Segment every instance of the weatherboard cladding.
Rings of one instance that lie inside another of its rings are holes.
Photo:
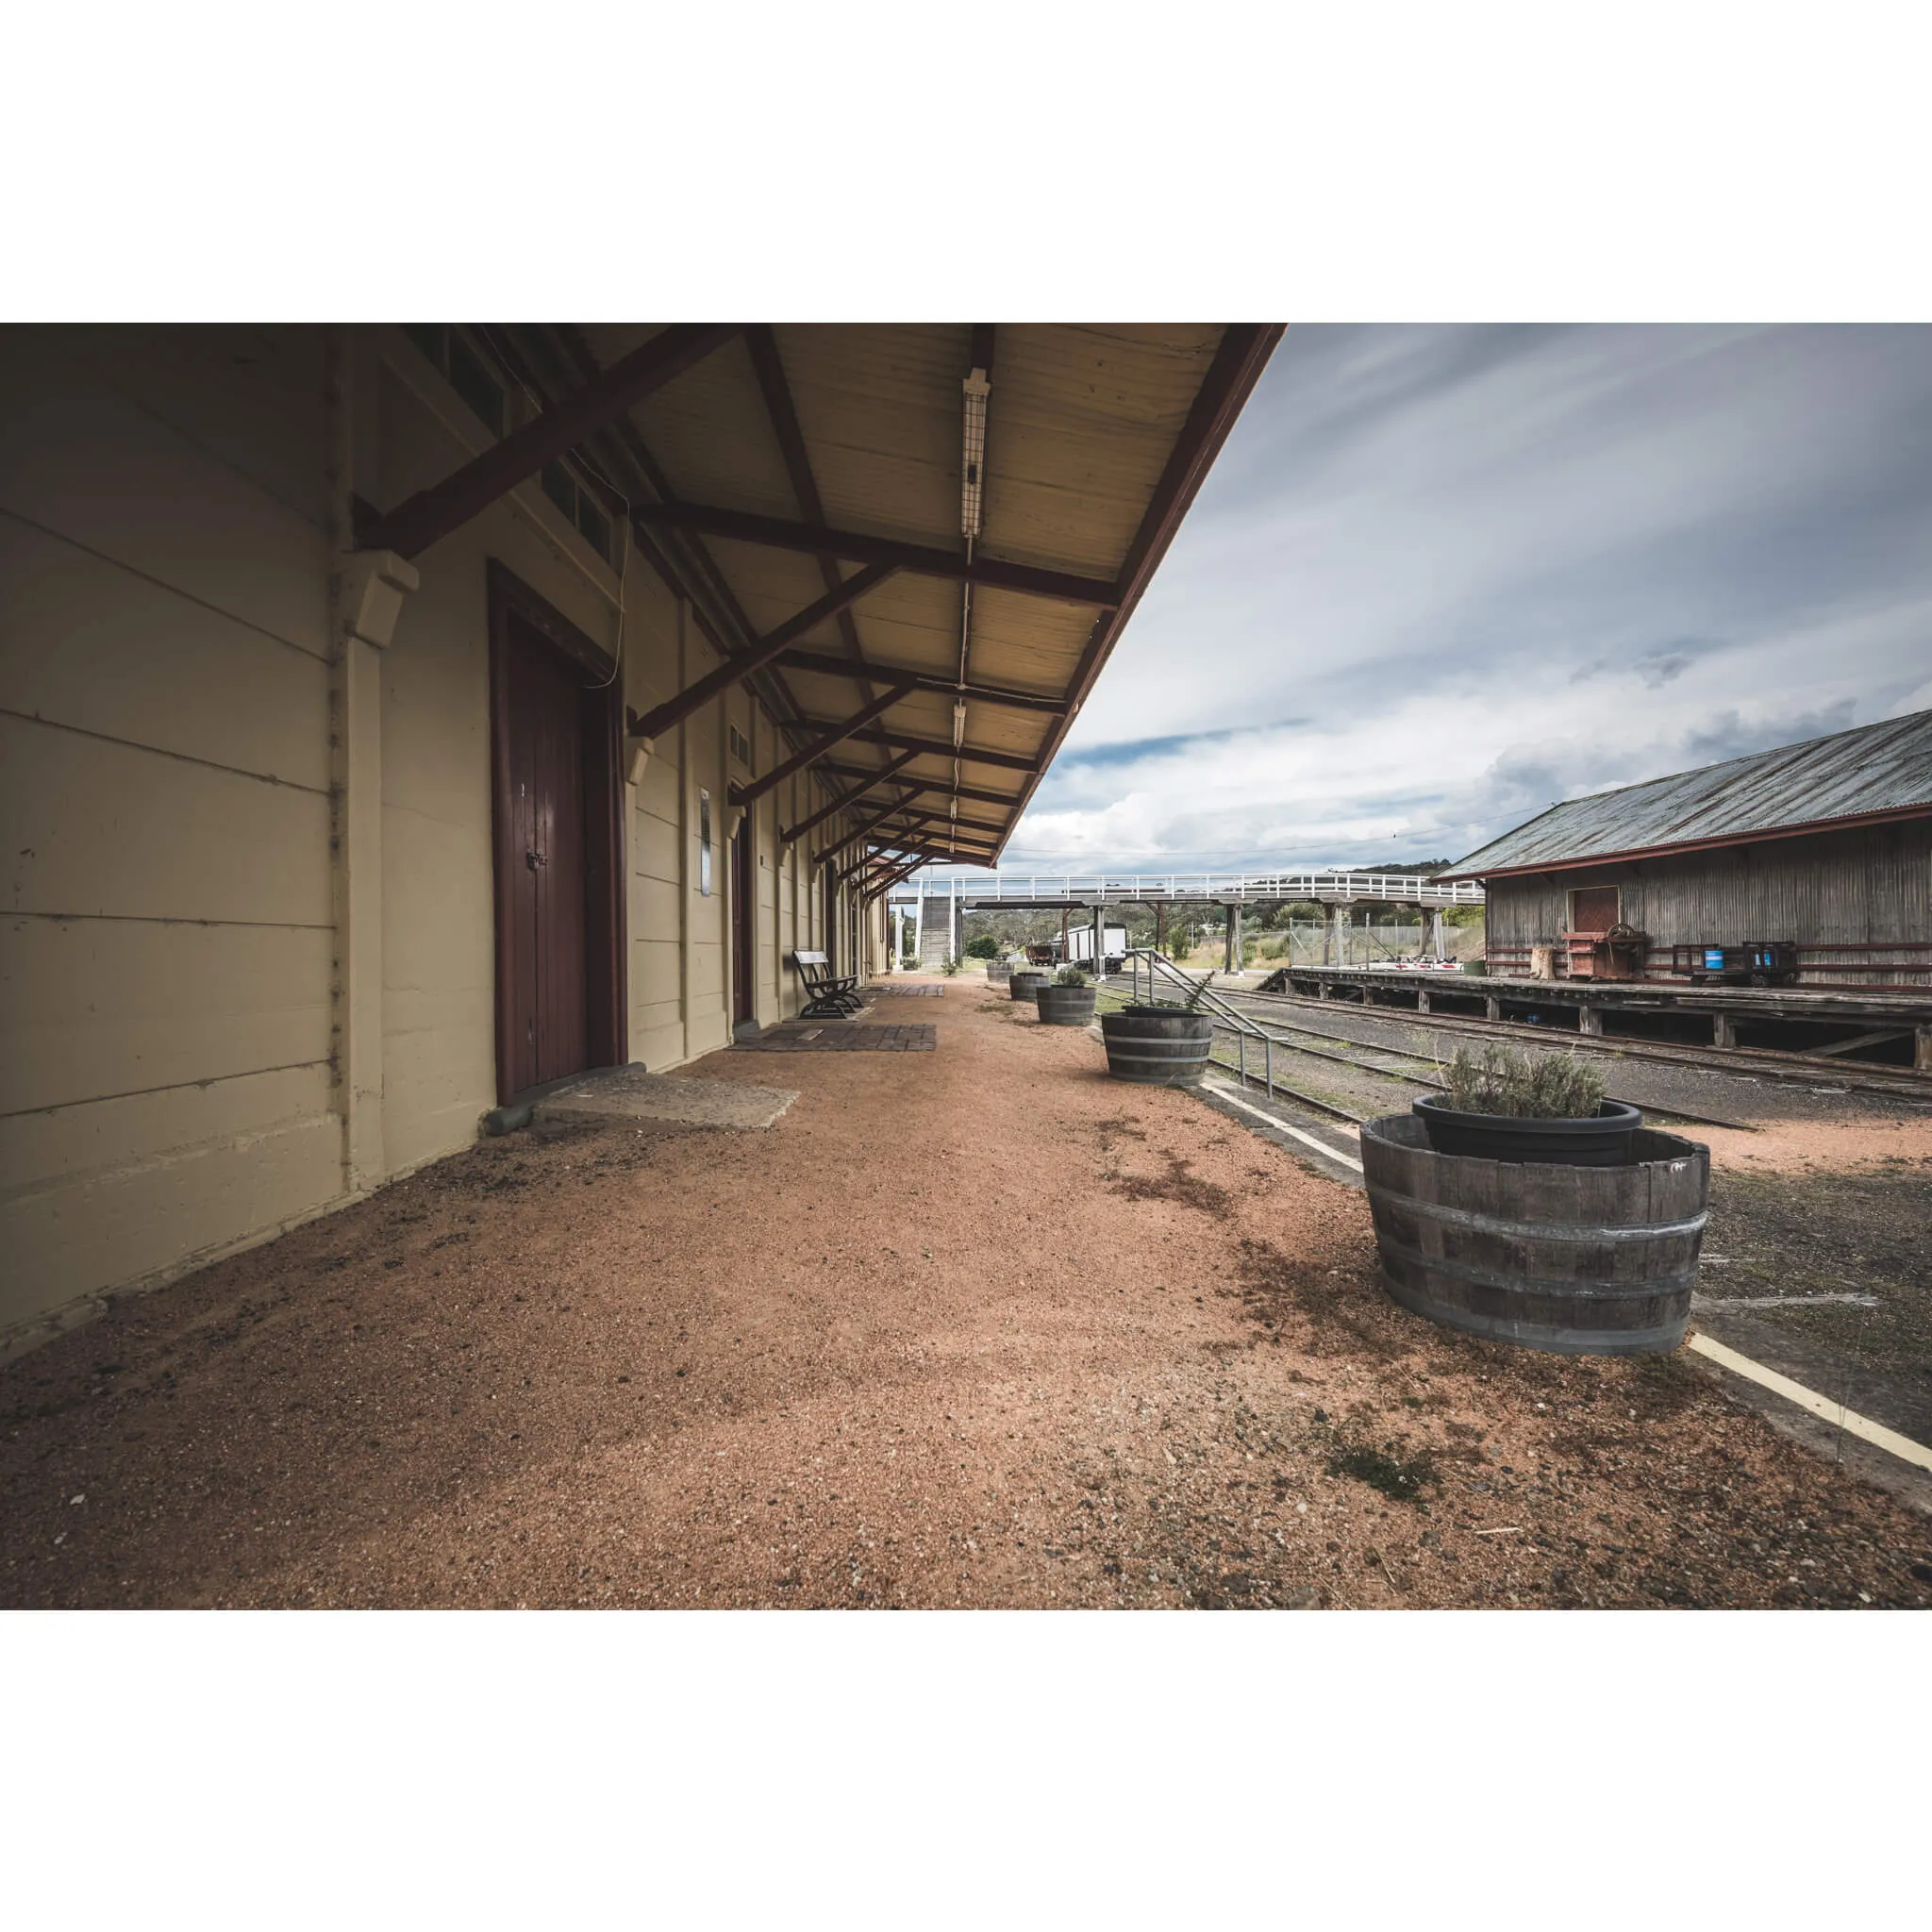
[[[1765,836],[1802,825],[1919,808],[1932,812],[1932,709],[1819,739],[1562,803],[1457,862],[1448,876],[1476,876],[1707,841]]]
[[[1790,940],[1800,947],[1801,984],[1875,988],[1925,985],[1932,963],[1932,818],[1802,835],[1770,844],[1743,845],[1492,879],[1487,886],[1486,947],[1493,971],[1527,971],[1531,945],[1555,945],[1572,925],[1571,894],[1593,886],[1613,885],[1619,890],[1621,921],[1650,936],[1647,977],[1669,977],[1669,948],[1680,944],[1736,944],[1763,940]]]

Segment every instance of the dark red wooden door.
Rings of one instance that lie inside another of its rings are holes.
[[[1620,915],[1620,894],[1617,887],[1574,889],[1572,894],[1573,931],[1580,933],[1605,933],[1617,924]]]
[[[513,1091],[577,1073],[588,1067],[584,732],[581,678],[538,640],[513,622],[508,681],[508,780],[512,832],[509,882],[512,958],[510,1035]]]
[[[731,873],[733,951],[733,1019],[735,1025],[755,1019],[754,965],[756,940],[756,914],[751,844],[752,818],[747,811],[733,839]]]

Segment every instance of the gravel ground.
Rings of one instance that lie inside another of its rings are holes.
[[[763,1133],[587,1124],[483,1143],[361,1204],[138,1300],[0,1371],[0,1600],[9,1605],[423,1605],[1363,1607],[1932,1604],[1932,1524],[1777,1436],[1683,1357],[1628,1363],[1536,1356],[1448,1334],[1390,1305],[1376,1287],[1365,1203],[1185,1094],[1108,1083],[1100,1045],[968,980],[917,1005],[941,1029],[935,1054],[796,1056],[785,1071],[802,1097]],[[721,1052],[690,1072],[756,1084],[770,1062]]]

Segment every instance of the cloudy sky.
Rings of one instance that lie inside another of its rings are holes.
[[[1556,801],[1932,706],[1932,328],[1349,327],[1291,327],[1008,851],[1008,864],[1264,867],[1460,856]]]

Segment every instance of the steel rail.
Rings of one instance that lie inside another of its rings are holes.
[[[1345,1054],[1304,1046],[1283,1034],[1296,1034],[1359,1048],[1363,1053],[1429,1064],[1429,1057],[1397,1048],[1387,1048],[1279,1022],[1274,1032],[1233,1006],[1232,999],[1257,997],[1244,992],[1224,993],[1212,989],[1212,972],[1197,982],[1152,949],[1129,948],[1126,958],[1148,961],[1150,1004],[1164,1004],[1158,992],[1162,978],[1186,990],[1189,1005],[1210,1013],[1241,1040],[1257,1039],[1264,1047],[1263,1081],[1271,1096],[1276,1091],[1357,1124],[1370,1116],[1355,1115],[1287,1086],[1274,1077],[1273,1048],[1341,1064],[1374,1076],[1439,1091],[1446,1091],[1444,1082],[1414,1075]],[[1667,1106],[1649,1106],[1644,1111],[1653,1116],[1737,1131],[1761,1131],[1750,1123],[1703,1115]],[[1237,1065],[1244,1085],[1249,1077],[1244,1050],[1238,1050]]]
[[[1713,1072],[1754,1074],[1798,1083],[1815,1083],[1824,1075],[1831,1084],[1856,1091],[1891,1095],[1932,1094],[1932,1079],[1913,1069],[1784,1053],[1774,1049],[1684,1045],[1567,1032],[1531,1034],[1523,1023],[1315,999],[1307,995],[1245,990],[1236,996],[1319,1011],[1338,1010],[1480,1037],[1522,1041],[1528,1037],[1557,1038],[1572,1048],[1665,1064],[1690,1065]],[[1849,1077],[1854,1067],[1866,1078]]]

